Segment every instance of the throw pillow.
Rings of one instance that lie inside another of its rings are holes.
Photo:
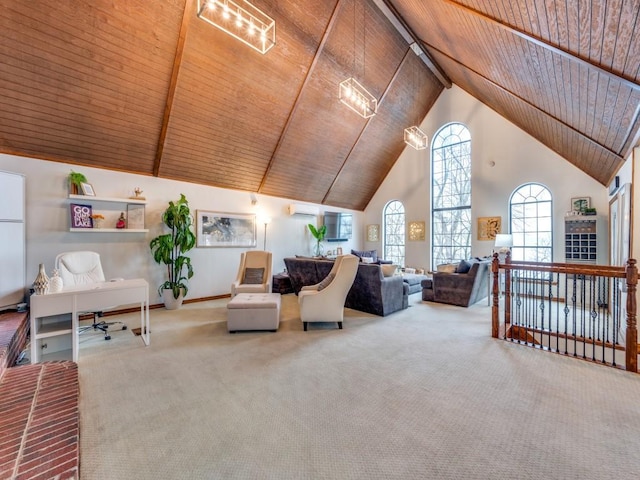
[[[444,273],[455,273],[458,264],[439,264],[441,265],[437,265],[437,272]]]
[[[320,291],[327,287],[333,280],[335,278],[335,274],[333,273],[329,273],[322,281],[318,283],[317,287],[317,291]]]
[[[243,281],[241,282],[244,284],[263,284],[264,268],[245,268]]]
[[[393,277],[397,269],[396,265],[390,264],[385,264],[381,265],[382,272],[384,277]]]
[[[461,260],[456,269],[457,274],[458,273],[468,273],[471,268],[471,264],[467,261],[463,259],[464,260]]]
[[[351,249],[351,254],[355,255],[361,258],[364,257],[369,257],[373,258],[373,261],[376,262],[378,258],[377,254],[377,250],[360,251]]]
[[[360,258],[360,261],[363,263],[370,264],[374,263],[374,261],[373,257],[365,256],[364,256]]]

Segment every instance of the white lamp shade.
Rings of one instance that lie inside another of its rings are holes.
[[[496,234],[494,246],[498,248],[511,248],[513,245],[513,238],[511,234]]]

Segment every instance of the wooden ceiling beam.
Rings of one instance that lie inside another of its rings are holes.
[[[446,89],[451,88],[452,83],[444,71],[423,47],[424,43],[420,39],[413,31],[399,13],[390,0],[373,0],[374,3],[407,42],[409,44],[415,43],[421,47],[422,54],[417,55]]]
[[[194,10],[193,6],[195,2],[192,0],[185,0],[185,4],[176,50],[171,77],[165,105],[161,128],[153,168],[153,176],[158,177],[167,135],[168,125],[170,119],[182,61],[190,21]]]
[[[293,117],[299,106],[303,91],[308,84],[320,57],[341,10],[346,0],[338,0],[323,34],[323,36],[317,48],[311,63],[307,71],[303,82],[300,87],[294,102],[270,159],[260,184],[256,193],[260,193],[264,187],[276,157],[280,149],[291,124]]]

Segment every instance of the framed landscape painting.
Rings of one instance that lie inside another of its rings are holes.
[[[197,247],[255,247],[257,242],[256,231],[256,214],[244,214],[217,212],[197,210],[197,217],[196,221],[197,233]]]

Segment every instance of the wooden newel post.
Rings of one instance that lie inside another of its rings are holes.
[[[626,370],[638,373],[638,366],[637,361],[638,349],[637,326],[636,322],[637,304],[636,297],[638,277],[638,272],[635,259],[629,259],[627,263],[626,270],[627,295],[626,308],[627,325],[626,332],[626,348],[625,352],[626,356],[625,360]]]
[[[498,254],[494,252],[491,266],[492,276],[492,294],[493,298],[492,309],[492,338],[499,338],[499,267],[499,263]]]

